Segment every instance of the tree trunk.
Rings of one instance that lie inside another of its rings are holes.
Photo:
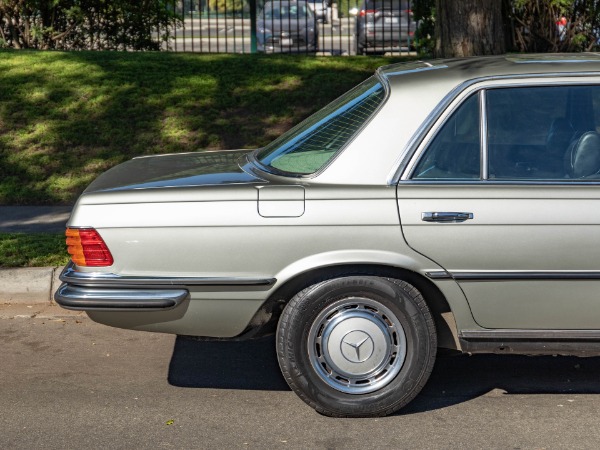
[[[502,0],[436,0],[436,21],[435,25],[436,43],[435,53],[436,57],[462,57],[480,55],[490,55],[501,54],[505,52],[505,42],[502,11]]]

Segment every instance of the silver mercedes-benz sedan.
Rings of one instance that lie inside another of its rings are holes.
[[[322,414],[347,417],[388,415],[416,397],[430,375],[438,347],[473,353],[600,355],[600,55],[525,55],[403,63],[380,68],[374,75],[262,149],[178,154],[136,158],[104,173],[81,196],[68,223],[67,242],[72,261],[63,271],[55,301],[67,308],[85,310],[94,321],[118,327],[205,337],[243,339],[276,332],[276,352],[286,381],[303,400]]]

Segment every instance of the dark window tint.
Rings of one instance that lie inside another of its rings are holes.
[[[420,180],[467,180],[480,179],[480,136],[479,125],[480,119],[478,95],[476,94],[467,99],[447,120],[428,147],[424,155],[416,167],[412,178]]]
[[[404,10],[408,9],[408,5],[405,1],[395,0],[367,0],[365,4],[365,10],[382,10],[387,9],[400,10]]]
[[[599,126],[600,88],[589,86],[565,86],[561,87],[510,88],[489,90],[486,94],[488,129],[489,178],[504,180],[575,180],[600,178],[600,137],[597,133]]]

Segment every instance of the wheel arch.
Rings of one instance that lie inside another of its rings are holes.
[[[433,282],[424,276],[412,270],[396,266],[372,263],[345,263],[311,268],[286,279],[268,298],[250,322],[246,330],[240,337],[254,337],[274,333],[281,313],[291,298],[300,291],[316,283],[330,279],[347,276],[362,275],[368,275],[393,278],[405,281],[416,287],[422,294],[434,318],[438,340],[438,346],[454,350],[460,350],[457,328],[453,313],[448,302],[443,294]]]

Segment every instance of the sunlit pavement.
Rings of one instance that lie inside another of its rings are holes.
[[[40,310],[22,305],[0,318],[1,418],[0,448],[285,448],[414,448],[598,448],[600,400],[600,358],[529,357],[507,356],[441,357],[424,392],[408,407],[395,416],[377,419],[332,419],[318,415],[290,391],[278,371],[272,337],[248,342],[207,342],[160,334],[120,330],[95,324],[80,313],[66,312],[55,306]]]

